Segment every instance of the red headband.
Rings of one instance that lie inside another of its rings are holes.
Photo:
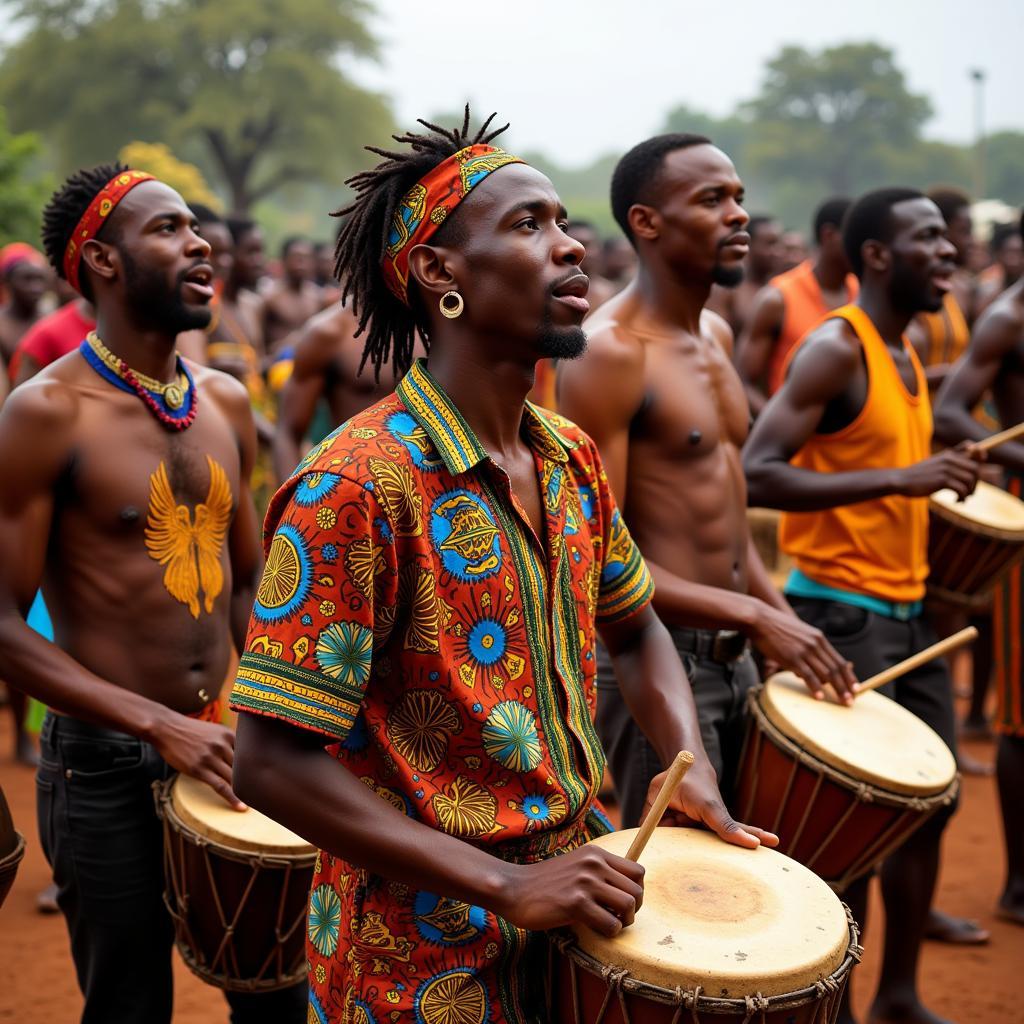
[[[84,243],[96,236],[113,210],[134,187],[148,180],[155,180],[153,175],[137,170],[129,170],[120,173],[104,185],[91,202],[70,236],[63,258],[63,268],[66,279],[80,293],[79,270]]]
[[[488,145],[476,144],[462,149],[430,171],[404,197],[394,215],[382,266],[386,285],[404,304],[408,305],[408,257],[413,247],[427,242],[444,222],[446,218],[472,190],[492,172],[511,163],[523,163],[520,159],[500,149]]]

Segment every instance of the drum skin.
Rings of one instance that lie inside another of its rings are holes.
[[[0,788],[0,906],[1,908],[12,886],[19,866],[25,852],[25,839],[15,830],[7,802]]]
[[[946,490],[936,492],[929,500],[929,595],[946,603],[969,609],[981,609],[987,606],[993,588],[1003,575],[1024,557],[1024,501],[982,480],[967,499],[959,501],[954,491]]]
[[[959,784],[952,758],[937,736],[934,740],[949,757],[949,781],[942,782],[945,771],[942,766],[916,791],[907,782],[904,755],[902,779],[895,776],[889,789],[878,775],[868,780],[843,758],[828,755],[826,738],[816,743],[780,727],[778,720],[766,714],[765,687],[752,691],[748,699],[751,713],[737,778],[735,807],[738,819],[753,822],[779,835],[779,851],[812,869],[839,892],[870,871],[939,809],[954,800]],[[784,672],[768,681],[769,687],[784,683],[792,695],[794,677]],[[857,720],[850,715],[847,739],[857,737]],[[835,714],[840,725],[849,710],[835,705]],[[878,694],[865,694],[876,702],[894,703]],[[929,764],[941,753],[931,746]],[[829,712],[819,705],[811,710]],[[910,714],[899,708],[900,715]]]
[[[548,995],[548,1020],[561,1024],[659,1024],[764,1021],[773,1024],[829,1024],[834,1021],[850,970],[861,954],[857,930],[846,909],[822,881],[787,858],[769,850],[740,850],[703,831],[658,827],[639,861],[646,867],[644,904],[632,925],[610,940],[582,927],[557,933],[552,940]],[[595,839],[595,844],[623,855],[636,829]]]
[[[305,922],[316,851],[305,843],[298,848],[253,850],[254,842],[242,840],[232,847],[214,825],[206,829],[175,800],[174,788],[177,778],[154,786],[158,810],[164,822],[166,902],[174,921],[176,944],[188,967],[207,983],[232,991],[269,991],[297,984],[306,977]],[[189,787],[202,786],[193,780],[183,780]]]

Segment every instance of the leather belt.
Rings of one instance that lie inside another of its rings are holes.
[[[702,630],[677,628],[670,631],[677,648],[680,652],[692,654],[699,659],[710,660],[723,665],[729,665],[743,657],[749,646],[747,638],[740,632],[733,630]]]

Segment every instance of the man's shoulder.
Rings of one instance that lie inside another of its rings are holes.
[[[861,364],[862,344],[857,331],[844,317],[830,316],[806,334],[796,345],[789,356],[788,364],[794,367],[811,365],[812,361],[816,367],[827,367],[837,373],[848,373]]]
[[[34,437],[46,436],[52,438],[53,432],[73,428],[78,420],[81,409],[81,397],[79,372],[82,360],[77,352],[72,352],[47,365],[36,375],[13,390],[4,404],[2,414],[8,429],[32,430]],[[37,430],[46,434],[36,434]]]
[[[392,393],[344,422],[314,446],[299,464],[295,475],[306,473],[332,472],[362,480],[370,470],[372,461],[382,459],[397,464],[415,466],[415,461],[405,441],[414,435],[421,447],[426,436],[397,394]]]

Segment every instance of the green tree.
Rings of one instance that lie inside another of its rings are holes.
[[[750,161],[764,177],[798,180],[825,193],[853,194],[885,172],[886,147],[909,147],[918,142],[923,125],[932,114],[928,98],[910,92],[890,50],[875,43],[855,43],[825,49],[816,54],[795,46],[787,46],[767,64],[760,95],[743,106],[743,112],[756,128],[747,153]]]
[[[25,241],[35,245],[39,244],[41,211],[54,185],[48,175],[39,175],[37,166],[42,147],[39,138],[31,133],[13,134],[8,130],[5,111],[0,107],[0,246],[15,241]]]
[[[986,196],[977,198],[999,198],[1013,205],[1024,206],[1024,175],[1021,170],[1024,166],[1024,133],[1015,131],[1002,131],[987,137],[985,142],[986,178]]]
[[[343,69],[344,60],[376,56],[376,43],[365,24],[370,9],[365,0],[99,0],[85,7],[62,0],[20,0],[15,13],[28,31],[6,52],[0,74],[0,100],[7,102],[14,127],[35,127],[53,141],[61,170],[109,157],[135,138],[167,141],[181,157],[198,163],[223,184],[233,209],[243,211],[291,181],[338,182],[353,166],[361,139],[378,135],[392,123],[385,100],[354,85]]]

